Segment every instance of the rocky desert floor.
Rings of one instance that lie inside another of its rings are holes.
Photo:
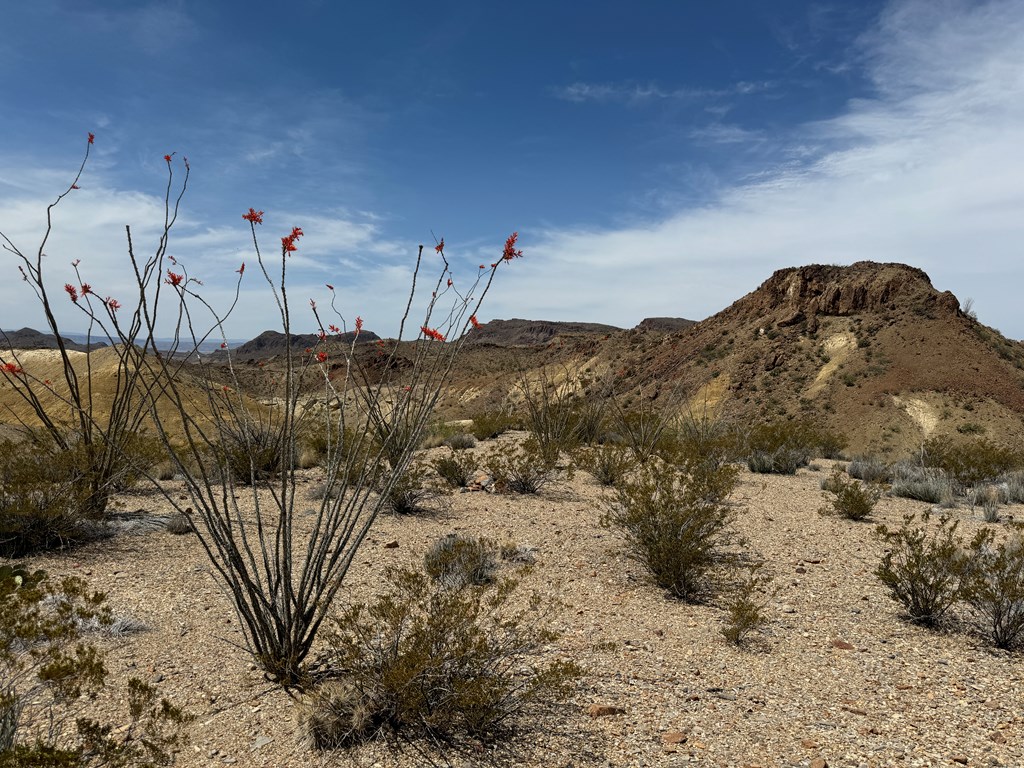
[[[243,650],[236,618],[196,537],[145,527],[74,551],[32,559],[31,565],[58,574],[75,574],[106,594],[114,613],[141,621],[148,629],[119,639],[102,639],[114,691],[131,674],[158,683],[160,692],[195,715],[178,766],[392,766],[428,764],[574,766],[853,766],[1024,766],[1024,657],[991,649],[966,623],[951,631],[933,632],[908,624],[873,574],[884,548],[873,532],[877,523],[898,525],[906,513],[927,511],[927,504],[885,497],[869,522],[857,523],[818,514],[824,500],[818,484],[832,463],[820,461],[821,471],[800,470],[794,478],[743,473],[732,497],[749,552],[763,561],[778,590],[768,604],[770,622],[745,648],[729,645],[720,633],[725,613],[722,604],[689,605],[667,597],[624,552],[622,535],[597,523],[607,492],[585,473],[544,488],[538,496],[500,495],[482,491],[453,494],[450,512],[434,517],[379,517],[349,576],[343,600],[355,602],[372,596],[385,565],[419,565],[428,546],[447,533],[459,532],[536,546],[536,565],[522,575],[524,587],[557,597],[562,605],[549,618],[561,635],[554,653],[573,659],[586,671],[574,696],[563,705],[522,723],[517,737],[492,745],[439,750],[429,745],[380,740],[346,751],[314,752],[304,745],[296,724],[297,703],[284,692],[266,683]],[[173,511],[161,494],[150,491],[120,497],[120,508],[158,518]],[[979,511],[953,509],[965,537],[984,524]],[[98,700],[95,715],[116,724],[125,717],[119,701]],[[300,483],[311,491],[320,485],[319,470],[304,470]],[[1024,507],[1008,507],[1002,515],[1024,520]],[[594,704],[620,713],[592,717]]]

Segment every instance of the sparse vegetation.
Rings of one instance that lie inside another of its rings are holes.
[[[490,474],[498,491],[522,494],[536,494],[545,486],[554,480],[556,468],[552,461],[544,455],[538,442],[531,437],[519,445],[508,447],[495,447],[483,457],[483,463]]]
[[[447,510],[447,496],[432,480],[428,471],[423,465],[413,462],[397,480],[382,481],[380,488],[384,510],[392,514],[401,515],[435,515]]]
[[[952,505],[954,497],[954,490],[952,484],[946,474],[941,469],[927,468],[905,463],[895,465],[889,493],[894,496],[916,500],[934,504]]]
[[[888,547],[876,572],[877,576],[888,589],[892,597],[901,603],[912,621],[930,627],[939,626],[949,609],[964,596],[971,574],[970,558],[960,538],[956,536],[957,523],[949,518],[942,518],[934,535],[928,532],[929,514],[921,515],[921,525],[914,526],[914,515],[905,517],[899,530],[891,530],[884,525],[877,527],[878,534]]]
[[[441,478],[449,485],[455,488],[463,488],[468,486],[479,467],[478,459],[475,455],[466,451],[457,451],[451,447],[449,454],[434,459],[431,465]]]
[[[648,463],[633,478],[616,488],[615,500],[602,516],[601,524],[620,530],[626,537],[630,555],[648,570],[656,584],[680,599],[695,601],[714,591],[710,575],[713,568],[729,560],[727,549],[737,538],[729,527],[735,513],[724,501],[736,483],[736,471],[730,466],[711,468],[705,465],[696,467],[660,466]]]
[[[620,444],[606,443],[599,446],[581,448],[575,452],[573,458],[577,466],[590,474],[603,486],[613,487],[624,481],[637,464],[629,448]]]
[[[482,586],[493,582],[498,566],[498,546],[488,539],[456,534],[449,534],[435,542],[424,557],[425,572],[433,579],[443,586],[450,589],[460,589],[465,586]]]
[[[893,482],[893,472],[890,464],[880,459],[872,457],[860,457],[851,460],[847,466],[846,471],[849,476],[866,482],[879,484]]]
[[[325,637],[331,667],[345,671],[344,683],[328,683],[304,701],[300,722],[312,745],[319,748],[334,748],[354,743],[375,733],[426,734],[436,739],[450,739],[463,733],[479,739],[496,738],[502,728],[536,708],[548,706],[569,694],[582,671],[574,664],[546,657],[545,649],[557,636],[543,626],[543,602],[535,596],[519,609],[512,606],[516,582],[504,580],[488,588],[432,586],[429,577],[415,571],[393,570],[387,575],[388,589],[376,602],[351,608],[335,620]]]
[[[736,587],[726,604],[727,616],[721,630],[723,637],[731,644],[742,645],[752,633],[768,623],[767,605],[771,592],[772,579],[761,571],[761,563],[750,567],[745,577]]]
[[[819,510],[823,514],[829,515],[834,514],[846,519],[858,521],[863,520],[869,517],[881,495],[880,490],[863,484],[854,479],[847,479],[841,468],[836,467],[831,475],[822,484],[823,490],[828,491],[825,495],[828,504]]]
[[[971,577],[966,588],[966,598],[975,611],[987,636],[996,647],[1007,649],[1018,647],[1024,639],[1024,542],[1018,535],[995,546],[992,530],[981,532],[971,545]]]

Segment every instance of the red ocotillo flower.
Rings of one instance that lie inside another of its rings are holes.
[[[264,211],[257,211],[253,208],[250,208],[248,212],[242,215],[243,219],[252,223],[253,224],[263,224],[263,219]]]
[[[471,324],[474,329],[479,329],[481,326],[475,314],[471,315],[469,319]]]
[[[108,308],[112,311],[116,311],[122,307],[121,303],[115,299],[108,296],[105,302]]]
[[[171,272],[169,269],[167,272],[167,277],[165,283],[172,286],[177,287],[181,285],[184,279],[184,275]]]
[[[363,327],[363,320],[360,315],[356,317],[355,324],[355,332],[357,336],[362,331]]]
[[[92,145],[94,142],[95,136],[92,132],[88,133],[88,144]]]
[[[12,374],[16,375],[24,373],[23,369],[15,363],[11,362],[3,364],[2,368],[5,373]]]
[[[439,253],[443,255],[444,246],[445,246],[444,238],[442,237],[439,243],[435,247],[435,252]]]
[[[431,339],[439,341],[445,341],[445,336],[436,329],[432,329],[426,326],[421,326],[421,331],[424,336]]]
[[[518,232],[513,232],[507,239],[505,244],[502,259],[508,261],[517,258],[522,257],[523,254],[522,250],[515,249],[518,236]]]
[[[68,294],[70,298],[73,302],[78,302],[78,293],[76,287],[70,284],[65,284],[64,289]]]

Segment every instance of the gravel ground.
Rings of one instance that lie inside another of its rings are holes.
[[[372,594],[384,565],[419,563],[431,542],[455,531],[537,546],[537,565],[523,577],[524,586],[559,598],[561,605],[550,621],[562,634],[556,650],[587,670],[573,699],[524,723],[519,736],[496,745],[469,744],[442,750],[421,743],[397,744],[381,741],[333,754],[309,751],[296,731],[296,701],[264,681],[243,650],[236,619],[195,536],[153,531],[123,535],[68,553],[38,558],[31,564],[57,574],[74,573],[105,593],[114,612],[144,622],[149,630],[104,642],[114,690],[130,674],[157,682],[161,692],[196,716],[178,766],[422,765],[427,763],[566,766],[597,765],[816,766],[1024,766],[1024,670],[1021,657],[993,650],[966,627],[936,633],[906,623],[873,574],[883,550],[871,523],[898,525],[904,514],[927,510],[926,504],[883,497],[869,523],[856,523],[817,514],[823,502],[819,484],[830,463],[820,472],[801,470],[794,478],[743,474],[732,498],[739,511],[736,525],[778,588],[769,603],[770,622],[744,649],[728,645],[721,635],[723,604],[688,605],[666,597],[623,552],[621,536],[598,525],[605,492],[583,472],[532,497],[473,492],[452,495],[450,514],[425,518],[380,517],[350,573],[345,599],[358,600]],[[169,505],[158,493],[141,493],[120,498],[121,507],[157,517],[171,513]],[[124,713],[110,697],[97,701],[95,714],[118,724]],[[982,525],[978,512],[955,510],[965,537]],[[308,470],[300,479],[310,490],[318,485],[317,470]],[[1003,509],[1024,520],[1024,508]]]

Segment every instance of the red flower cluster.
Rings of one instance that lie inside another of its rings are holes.
[[[432,329],[426,326],[421,326],[421,331],[424,336],[431,339],[439,341],[446,341],[445,336],[435,329]]]
[[[236,272],[241,275],[243,275],[245,270],[245,263],[243,262],[240,267]]]
[[[330,332],[337,334],[340,333],[340,329],[337,325],[330,324],[329,327]]]
[[[515,246],[518,236],[518,232],[513,232],[506,241],[503,253],[503,260],[509,261],[515,258],[519,258],[523,256],[522,250],[516,250]]]
[[[327,353],[323,351],[317,352],[317,358],[318,362],[322,363],[327,361],[328,357]]]
[[[95,136],[92,132],[88,133],[88,144],[91,144],[90,145],[94,143]]]
[[[169,154],[165,154],[164,157],[165,161],[169,164],[171,162],[172,156]]]
[[[66,291],[73,302],[78,302],[78,293],[76,287],[70,284],[65,284],[64,289]]]
[[[435,252],[439,253],[443,255],[443,251],[445,244],[443,236],[439,243],[435,247]]]
[[[2,369],[5,373],[10,374],[20,374],[24,373],[23,369],[19,366],[13,362],[10,362],[3,364]]]
[[[223,349],[227,349],[228,345],[226,341],[220,344],[220,348]]]
[[[167,278],[165,281],[165,283],[172,286],[177,287],[181,285],[184,279],[184,275],[171,272],[169,269],[167,272]]]
[[[264,211],[257,211],[251,207],[248,212],[243,214],[242,218],[247,221],[251,222],[253,224],[263,224],[263,219]]]
[[[301,228],[297,227],[294,227],[290,235],[282,238],[282,248],[284,253],[293,252],[297,250],[296,241],[304,234]]]
[[[91,284],[85,283],[81,285],[81,293],[83,296],[92,293]]]
[[[108,297],[104,302],[111,311],[116,311],[122,307],[121,303],[115,299]]]
[[[355,332],[357,336],[362,330],[364,325],[363,320],[360,315],[356,317],[355,324]]]
[[[479,329],[481,326],[475,315],[471,315],[469,319],[471,324],[474,329]]]

